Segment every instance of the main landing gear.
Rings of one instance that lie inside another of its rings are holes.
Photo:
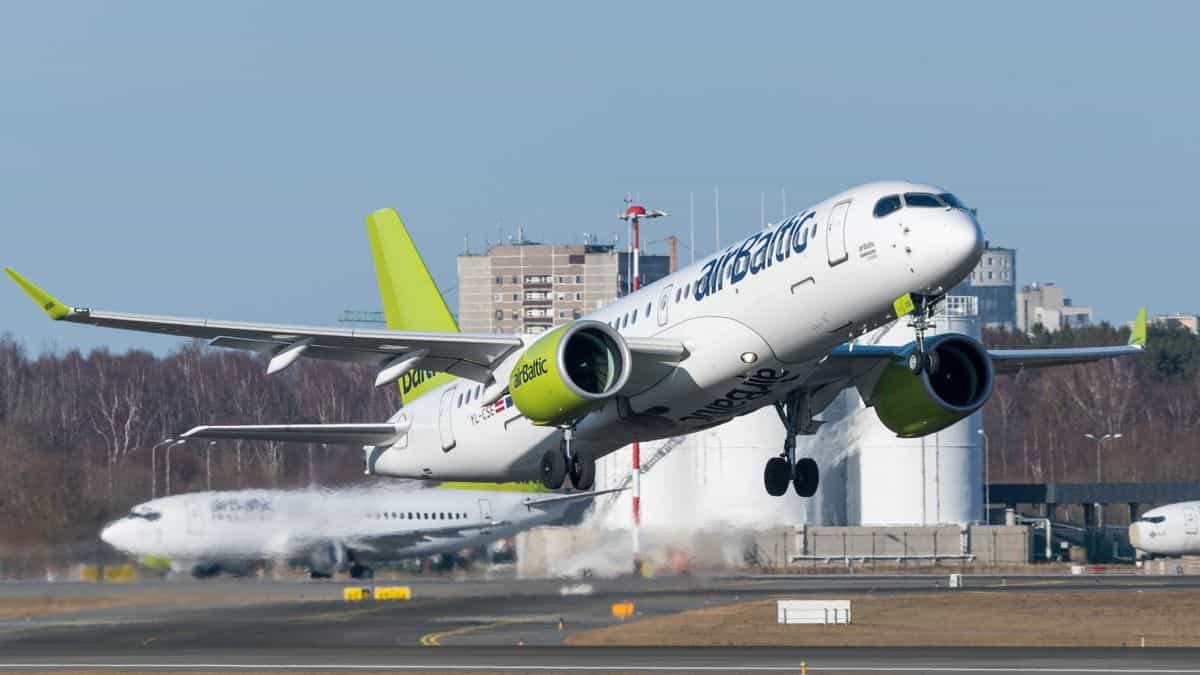
[[[773,496],[781,496],[786,493],[790,482],[798,495],[806,498],[814,495],[819,485],[819,467],[813,459],[806,457],[796,460],[796,434],[814,434],[821,423],[812,420],[809,408],[808,392],[804,390],[796,390],[788,394],[784,401],[775,403],[776,410],[785,428],[784,452],[780,456],[771,458],[767,463],[764,472],[764,482],[767,493]]]
[[[945,296],[928,296],[912,294],[914,306],[913,317],[909,325],[914,329],[916,345],[914,349],[908,356],[907,365],[912,374],[917,375],[926,372],[931,375],[937,372],[939,363],[936,352],[926,352],[924,345],[925,332],[932,324],[931,319],[937,302]]]
[[[555,490],[561,487],[568,476],[576,490],[589,490],[594,485],[595,473],[595,460],[586,452],[573,452],[572,445],[575,430],[573,426],[563,427],[562,443],[560,449],[547,451],[541,460],[540,473],[543,484],[548,489]]]

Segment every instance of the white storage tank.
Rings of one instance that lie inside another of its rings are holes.
[[[749,529],[804,523],[808,501],[791,492],[780,498],[767,496],[763,484],[763,468],[769,458],[781,452],[784,430],[773,408],[765,408],[710,430],[673,439],[641,444],[642,476],[642,525],[648,528],[700,530],[718,526]],[[626,485],[632,463],[632,448],[625,447],[597,461],[597,490]],[[614,500],[601,501],[597,525],[623,528],[632,525],[632,494],[628,490]]]

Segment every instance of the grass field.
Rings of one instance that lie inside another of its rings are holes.
[[[839,594],[831,597],[852,599],[853,626],[777,625],[775,600],[766,600],[638,620],[569,636],[566,643],[581,646],[689,645],[802,646],[1139,646],[1144,636],[1146,647],[1200,646],[1200,590],[1109,590],[1089,592],[944,592],[935,594],[874,596]]]

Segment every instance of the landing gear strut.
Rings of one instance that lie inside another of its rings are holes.
[[[936,305],[944,296],[928,296],[912,294],[914,309],[909,326],[914,329],[916,345],[914,351],[908,355],[907,366],[914,375],[920,375],[923,371],[932,375],[938,370],[938,362],[936,353],[927,353],[924,346],[925,331],[932,325],[931,319]]]
[[[780,456],[771,458],[767,463],[764,472],[764,482],[766,490],[771,496],[781,496],[786,493],[790,482],[800,497],[813,497],[819,485],[819,467],[813,459],[807,457],[796,460],[796,434],[812,435],[821,424],[812,420],[807,390],[799,389],[788,394],[784,401],[775,403],[776,410],[785,428],[784,449]]]
[[[549,450],[543,455],[540,474],[544,486],[548,489],[555,490],[561,487],[568,476],[576,490],[588,490],[593,486],[595,477],[595,460],[586,452],[574,452],[572,446],[575,431],[574,426],[567,426],[562,429],[563,433],[561,447],[557,450]]]

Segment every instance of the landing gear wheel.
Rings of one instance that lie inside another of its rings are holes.
[[[806,457],[799,460],[796,465],[794,475],[792,479],[793,486],[797,494],[802,497],[808,498],[813,496],[817,490],[819,483],[819,468],[816,462],[811,458]]]
[[[938,356],[936,351],[930,351],[925,356],[925,362],[924,366],[925,372],[932,376],[937,373],[940,363],[940,359]]]
[[[923,353],[917,350],[915,350],[909,354],[907,361],[908,368],[913,375],[920,375],[923,369],[927,367],[927,358]]]
[[[561,451],[556,450],[549,450],[543,456],[540,468],[540,474],[543,485],[548,489],[553,490],[557,490],[562,486],[567,474],[566,461]]]
[[[578,452],[571,458],[569,476],[573,485],[577,490],[584,491],[591,489],[594,484],[595,474],[595,462],[587,453]]]
[[[767,493],[772,496],[781,496],[786,493],[792,472],[787,460],[782,457],[772,457],[766,464],[764,472],[764,483]]]
[[[373,579],[373,569],[361,564],[356,563],[350,567],[349,572],[352,579]]]
[[[309,575],[310,579],[317,580],[323,580],[332,578],[332,573],[315,570],[310,570]]]

